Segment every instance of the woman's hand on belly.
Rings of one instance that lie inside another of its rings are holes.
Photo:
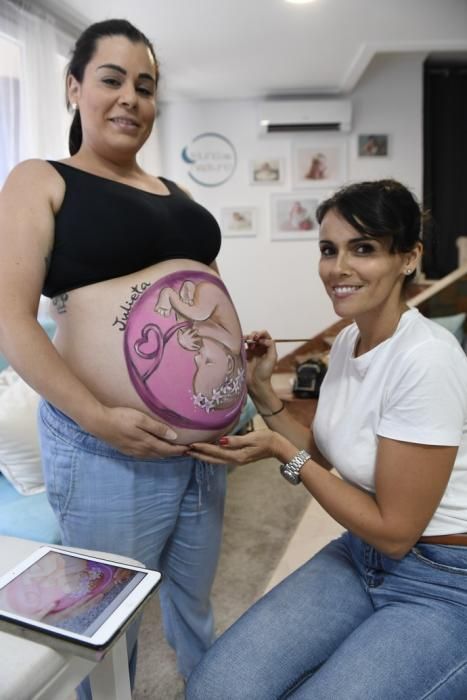
[[[169,457],[184,454],[189,448],[182,445],[175,445],[170,442],[176,439],[177,435],[171,428],[136,409],[123,407],[108,407],[102,405],[101,413],[97,421],[89,430],[94,435],[110,444],[123,453],[135,457],[149,458],[154,457]]]

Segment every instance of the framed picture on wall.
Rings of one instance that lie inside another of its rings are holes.
[[[286,195],[272,195],[271,200],[271,241],[288,240],[312,240],[318,238],[319,228],[316,218],[316,210],[320,202],[329,195],[329,191],[318,191],[308,194],[294,192]]]
[[[388,156],[388,134],[358,134],[358,156],[363,157]]]
[[[257,223],[258,215],[256,207],[246,206],[241,206],[237,207],[226,207],[221,209],[221,229],[223,237],[232,237],[236,238],[245,237],[252,237],[257,235]]]
[[[296,144],[293,149],[292,164],[292,178],[294,187],[316,187],[322,188],[339,186],[346,178],[346,157],[345,144],[341,142],[336,143]]]
[[[284,159],[275,157],[270,158],[259,158],[249,161],[249,183],[253,185],[265,185],[282,184],[284,180]]]

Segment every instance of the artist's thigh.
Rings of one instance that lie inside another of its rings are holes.
[[[418,544],[403,560],[394,560],[378,553],[366,544],[359,546],[364,554],[362,559],[376,567],[366,571],[365,580],[372,583],[368,589],[375,608],[375,614],[363,621],[319,670],[289,697],[294,700],[389,700],[465,700],[467,694],[467,547]]]
[[[261,599],[216,641],[190,677],[186,696],[188,700],[273,700],[283,696],[298,683],[320,667],[355,629],[375,611],[364,587],[342,536],[328,545],[310,560]]]

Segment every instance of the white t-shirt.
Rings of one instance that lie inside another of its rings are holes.
[[[375,493],[375,468],[378,436],[409,442],[433,445],[459,446],[452,474],[440,504],[424,533],[428,535],[467,532],[467,358],[459,343],[449,331],[421,315],[416,308],[404,312],[393,336],[359,357],[354,357],[354,350],[359,334],[356,324],[352,324],[339,333],[332,347],[328,371],[321,387],[317,411],[313,425],[313,433],[318,448],[344,479],[370,492]]]

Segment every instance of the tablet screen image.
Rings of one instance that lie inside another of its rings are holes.
[[[24,568],[20,566],[17,573],[13,571],[11,580],[0,586],[0,615],[29,623],[31,627],[63,634],[79,641],[104,642],[114,634],[146,595],[157,585],[160,575],[153,571],[124,566],[108,561],[45,548],[43,556],[36,554],[33,562]],[[104,638],[99,633],[104,629],[108,630]],[[133,601],[129,608],[128,601]]]

